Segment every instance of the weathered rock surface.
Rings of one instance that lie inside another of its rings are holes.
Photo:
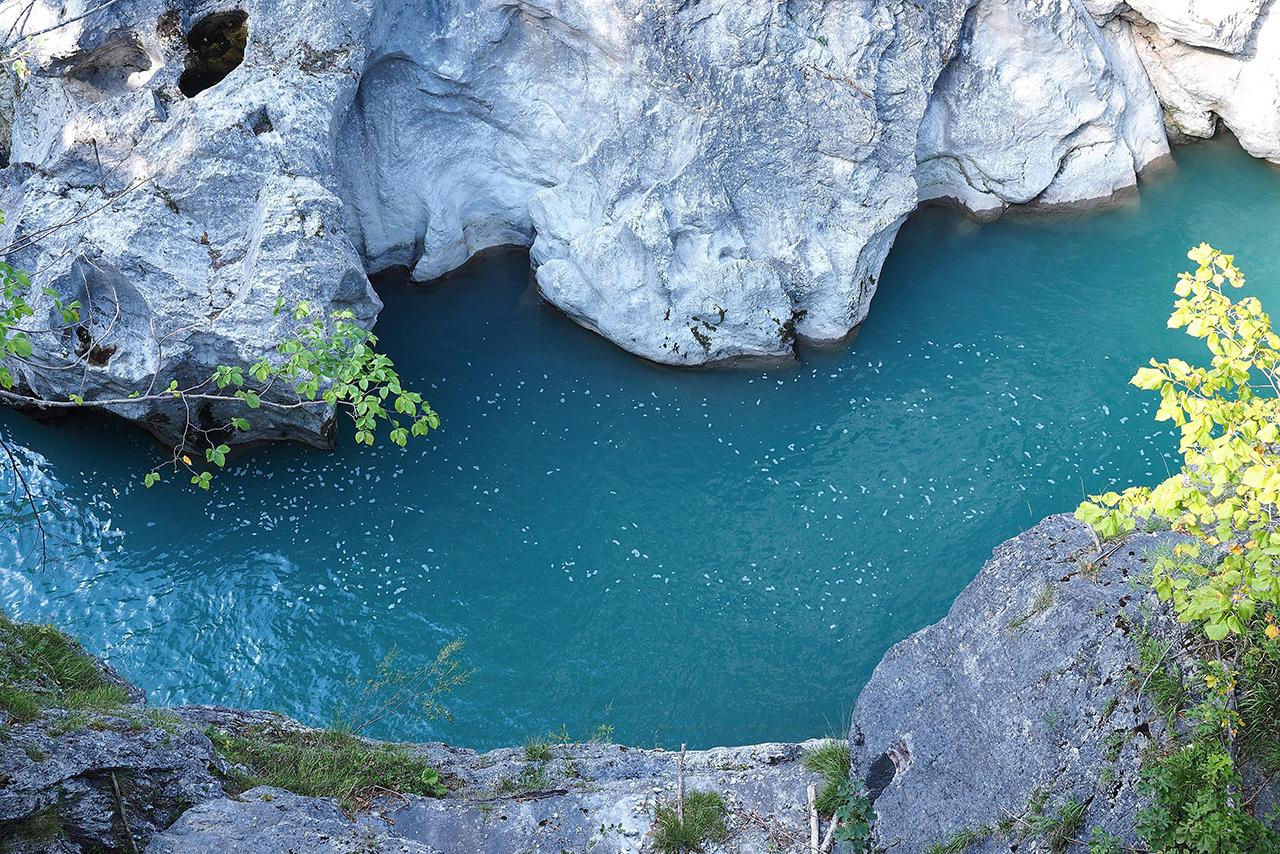
[[[1184,634],[1140,580],[1157,535],[1137,535],[1101,550],[1085,526],[1067,516],[1052,517],[1002,546],[955,602],[946,618],[892,647],[857,700],[851,735],[855,764],[875,796],[878,842],[890,850],[920,852],[970,829],[980,838],[965,850],[975,853],[1041,850],[1022,824],[1036,808],[1048,816],[1072,799],[1086,806],[1079,835],[1086,839],[1095,826],[1135,845],[1134,820],[1140,805],[1137,783],[1143,748],[1166,737],[1163,721],[1138,690],[1142,681],[1134,638],[1144,631],[1170,645],[1170,660],[1177,659]]]
[[[188,99],[178,86],[188,55],[183,33],[209,5],[129,0],[41,39],[36,74],[17,88],[8,147],[9,168],[0,172],[0,205],[8,221],[0,227],[0,246],[10,264],[37,274],[38,284],[84,304],[83,322],[68,330],[55,320],[49,298],[37,292],[32,306],[57,330],[32,336],[39,358],[15,367],[19,382],[43,398],[125,398],[134,391],[163,390],[173,378],[183,386],[207,380],[216,364],[251,364],[284,338],[289,320],[274,313],[277,300],[350,310],[370,324],[381,307],[345,234],[329,136],[333,104],[351,75],[350,57],[358,51],[361,14],[356,6],[283,2],[252,4],[252,32],[244,62],[221,83]],[[254,414],[252,440],[286,435],[324,446],[331,412],[295,409],[286,415],[264,409]],[[172,442],[179,440],[184,418],[178,402],[111,406]],[[205,424],[226,423],[220,412],[197,410],[194,417]],[[53,17],[46,11],[29,22],[28,29],[45,27]],[[304,14],[317,26],[297,25]]]
[[[124,851],[129,836],[144,840],[172,824],[189,807],[224,794],[210,769],[215,757],[209,740],[195,730],[170,731],[138,706],[116,715],[93,716],[94,725],[67,720],[74,712],[50,713],[42,723],[11,728],[0,748],[0,847],[15,854],[45,854],[52,851]]]
[[[1235,4],[1252,10],[1251,16],[1239,11],[1237,21],[1250,21],[1246,37],[1221,48],[1203,47],[1180,40],[1166,24],[1135,22],[1133,33],[1140,57],[1165,108],[1167,128],[1173,138],[1210,137],[1218,130],[1219,121],[1234,133],[1243,147],[1253,155],[1280,163],[1280,17],[1274,2]]]
[[[900,224],[920,200],[948,198],[988,217],[1011,205],[1081,204],[1133,186],[1138,170],[1167,151],[1155,94],[1180,134],[1207,134],[1219,114],[1252,152],[1271,157],[1277,136],[1269,1],[1063,0],[820,0],[783,6],[759,0],[695,4],[626,0],[410,3],[405,0],[250,0],[243,60],[220,81],[188,53],[187,33],[227,3],[121,0],[44,38],[31,79],[0,100],[7,169],[0,169],[0,204],[10,215],[0,234],[10,259],[89,311],[78,329],[37,336],[44,359],[19,367],[23,383],[46,398],[113,395],[204,379],[218,363],[252,362],[284,335],[289,321],[273,314],[277,299],[351,310],[370,323],[380,307],[364,272],[404,264],[422,281],[447,273],[484,247],[530,245],[542,294],[580,322],[645,357],[677,364],[791,354],[795,337],[837,340],[865,318],[879,271]],[[249,439],[288,435],[323,445],[329,412],[309,411],[275,417],[263,411]],[[171,439],[183,419],[175,403],[122,404],[112,409]],[[21,27],[36,30],[56,20],[51,7],[41,4]]]
[[[1071,204],[1107,198],[1136,184],[1139,170],[1168,153],[1159,104],[1133,46],[1127,24],[1116,19],[1099,28],[1074,0],[980,0],[969,13],[960,50],[941,75],[919,134],[917,175],[920,199],[949,198],[980,215],[993,217],[1012,204]]]
[[[224,847],[229,840],[254,839],[253,852],[403,851],[442,854],[449,852],[634,852],[647,849],[655,804],[675,798],[677,754],[609,745],[577,745],[555,748],[555,757],[546,764],[547,787],[517,796],[496,796],[493,789],[504,779],[516,778],[528,764],[521,749],[479,754],[433,744],[414,748],[463,785],[456,795],[443,799],[411,798],[383,803],[374,814],[351,819],[330,802],[263,788],[196,806],[150,843],[149,854],[196,854]],[[802,852],[807,845],[806,787],[817,778],[800,767],[804,745],[767,744],[689,752],[686,761],[686,790],[714,790],[724,795],[729,811],[730,840],[709,851],[756,852]]]
[[[392,797],[375,802],[373,810],[350,817],[334,802],[261,786],[233,797],[223,789],[229,769],[204,733],[208,727],[234,733],[305,728],[276,714],[205,707],[184,707],[160,711],[129,705],[112,714],[48,712],[38,722],[12,727],[0,747],[0,843],[16,853],[129,851],[129,837],[152,854],[202,854],[217,850],[289,854],[333,852],[421,852],[425,853],[543,851],[635,852],[646,846],[657,804],[675,798],[678,754],[606,744],[556,745],[550,759],[538,762],[537,788],[510,787],[531,765],[522,749],[503,749],[484,754],[438,744],[408,745],[406,749],[427,759],[452,785],[448,798]],[[818,778],[800,765],[806,744],[764,744],[690,752],[686,757],[685,789],[719,791],[728,803],[731,838],[717,851],[800,852],[809,838],[805,789]]]

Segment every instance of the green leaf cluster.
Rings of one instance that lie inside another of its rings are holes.
[[[1137,815],[1136,830],[1154,851],[1202,854],[1254,854],[1258,852],[1280,850],[1280,837],[1260,820],[1241,807],[1243,783],[1230,753],[1214,738],[1197,738],[1154,761],[1144,764],[1141,774],[1140,791],[1150,799],[1151,805]]]
[[[1242,633],[1261,605],[1280,605],[1280,538],[1275,525],[1280,500],[1280,341],[1258,299],[1249,296],[1234,302],[1224,289],[1243,287],[1245,279],[1232,257],[1203,243],[1187,254],[1197,265],[1196,271],[1180,274],[1174,290],[1178,298],[1167,325],[1203,341],[1211,356],[1208,367],[1195,367],[1180,359],[1153,360],[1132,377],[1131,384],[1161,395],[1156,420],[1170,422],[1180,430],[1181,470],[1153,488],[1139,487],[1092,496],[1075,513],[1105,538],[1121,536],[1155,520],[1193,538],[1172,556],[1162,556],[1153,566],[1153,587],[1163,600],[1171,601],[1181,620],[1202,624],[1211,640]]]

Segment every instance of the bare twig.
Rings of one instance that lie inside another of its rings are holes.
[[[119,0],[105,0],[107,1],[78,15],[32,33],[22,33],[8,42],[0,49],[7,50],[19,42],[36,38],[75,23],[98,13],[115,4]]]
[[[128,839],[130,850],[133,854],[138,854],[138,848],[128,821],[127,812],[115,771],[113,770],[110,774],[112,786],[115,798],[120,815],[125,837]]]
[[[677,786],[677,802],[676,804],[678,821],[683,825],[684,819],[684,772],[686,753],[686,744],[682,742],[678,763]]]
[[[828,854],[833,848],[835,832],[839,824],[839,820],[833,817],[821,844],[819,849],[822,854]]]
[[[6,437],[0,432],[0,444],[9,460],[17,481],[25,495],[26,501],[30,505],[40,538],[41,558],[40,564],[42,568],[47,564],[47,534],[40,511],[36,503],[36,498]]]
[[[810,837],[809,846],[812,851],[819,852],[820,834],[819,818],[816,806],[817,783],[810,783],[807,788],[808,820],[809,818]]]

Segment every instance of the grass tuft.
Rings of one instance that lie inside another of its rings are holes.
[[[1052,816],[1037,812],[1026,819],[1029,835],[1042,837],[1052,854],[1064,854],[1074,841],[1082,826],[1086,810],[1086,804],[1074,798],[1070,798],[1058,808]]]
[[[129,703],[130,698],[126,689],[119,685],[113,684],[104,684],[98,687],[85,690],[78,690],[67,693],[63,701],[64,708],[76,710],[111,711]]]
[[[1137,644],[1140,662],[1139,684],[1146,684],[1145,690],[1157,712],[1164,718],[1170,731],[1176,730],[1177,719],[1182,709],[1185,694],[1182,680],[1169,663],[1165,648],[1154,638],[1148,635],[1139,636]]]
[[[76,710],[111,711],[129,703],[130,698],[126,689],[107,680],[95,659],[84,651],[78,642],[51,626],[15,622],[0,614],[0,707],[14,723],[26,723],[36,720],[44,708],[61,707]]]
[[[494,794],[500,796],[514,796],[547,789],[551,787],[551,781],[542,763],[529,763],[524,766],[517,776],[506,776],[497,781],[494,787]]]
[[[260,785],[269,785],[306,796],[335,798],[349,812],[367,805],[369,799],[382,791],[438,797],[444,793],[439,774],[428,762],[397,747],[369,742],[348,733],[332,730],[268,734],[264,732],[241,736],[210,729],[206,733],[222,756],[230,762],[248,769],[248,773],[235,780],[241,791]]]
[[[982,842],[992,835],[992,828],[985,826],[975,828],[966,828],[958,831],[943,842],[935,843],[925,850],[925,854],[963,854],[973,846]]]
[[[806,751],[803,760],[804,767],[811,772],[821,775],[825,781],[816,801],[816,806],[820,815],[830,817],[842,806],[843,802],[840,792],[842,784],[848,783],[851,772],[851,754],[849,746],[844,740],[830,739],[818,747]]]
[[[536,737],[532,737],[525,742],[523,750],[526,760],[530,762],[543,762],[550,761],[553,757],[553,751],[551,743],[548,740]]]
[[[39,718],[41,711],[41,705],[37,697],[31,692],[15,686],[0,687],[0,710],[4,711],[13,723],[28,723]]]
[[[663,854],[682,854],[686,852],[702,852],[706,844],[721,842],[729,837],[726,823],[727,808],[721,795],[714,792],[692,791],[685,794],[682,822],[675,804],[661,804],[656,808],[653,835],[654,847]]]

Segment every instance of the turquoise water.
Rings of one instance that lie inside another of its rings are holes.
[[[607,722],[622,742],[698,746],[808,737],[836,729],[887,646],[941,616],[997,544],[1047,514],[1072,510],[1084,491],[1163,477],[1173,442],[1152,421],[1151,397],[1124,385],[1135,367],[1152,354],[1195,353],[1163,325],[1186,247],[1203,238],[1238,253],[1256,294],[1280,306],[1280,175],[1225,139],[1177,151],[1177,168],[1149,178],[1139,199],[1099,212],[1014,217],[980,227],[947,210],[922,210],[904,228],[884,272],[870,318],[850,347],[806,353],[795,366],[694,372],[666,369],[635,360],[541,305],[530,295],[527,257],[504,255],[429,290],[384,281],[381,343],[445,418],[445,429],[403,451],[343,444],[335,455],[278,446],[242,455],[209,495],[174,486],[142,490],[139,475],[159,453],[146,438],[103,421],[43,426],[6,412],[3,424],[31,454],[39,488],[57,504],[49,565],[35,568],[29,528],[5,545],[0,603],[21,617],[58,622],[150,691],[152,702],[219,702],[280,709],[305,720],[327,723],[352,674],[366,674],[392,645],[417,658],[460,636],[475,678],[453,698],[454,723],[390,726],[380,734],[490,747],[565,726],[576,736]]]

